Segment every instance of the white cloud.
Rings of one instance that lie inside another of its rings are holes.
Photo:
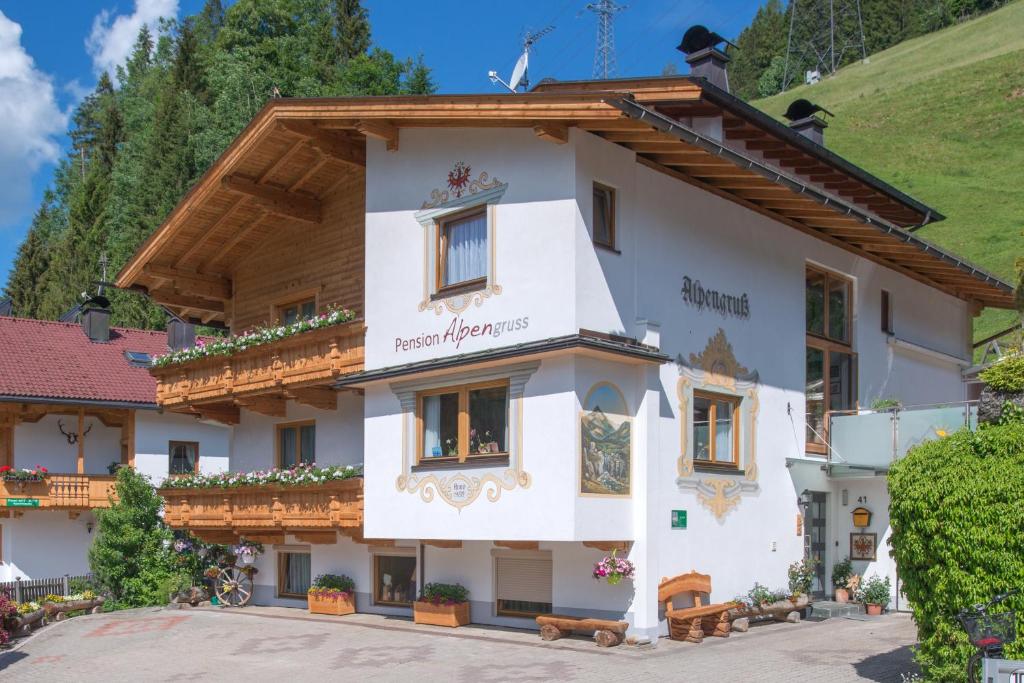
[[[147,25],[155,35],[157,31],[157,23],[160,18],[175,18],[178,12],[178,0],[135,0],[134,12],[126,15],[115,15],[109,10],[103,10],[94,19],[91,32],[85,42],[86,48],[93,61],[94,71],[99,74],[106,70],[113,77],[116,66],[123,64],[131,52],[132,47],[143,25]]]
[[[23,217],[31,200],[31,183],[33,175],[43,164],[56,162],[61,152],[56,137],[65,131],[68,117],[58,106],[52,77],[36,68],[34,61],[21,44],[22,27],[10,20],[0,10],[0,132],[0,225],[9,225]]]

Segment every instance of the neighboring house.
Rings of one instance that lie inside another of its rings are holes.
[[[625,617],[638,635],[665,632],[656,597],[660,578],[696,570],[712,575],[715,602],[746,592],[755,582],[784,588],[789,564],[809,553],[822,561],[815,592],[824,591],[832,565],[857,547],[856,571],[888,573],[885,469],[903,443],[956,427],[948,416],[924,412],[854,414],[879,399],[953,406],[966,423],[961,369],[970,363],[972,318],[983,306],[1014,307],[1012,287],[915,236],[913,228],[943,216],[819,145],[825,124],[812,117],[785,127],[727,92],[722,54],[712,48],[691,76],[543,84],[525,94],[273,100],[262,110],[119,274],[118,286],[141,289],[182,317],[239,331],[345,307],[357,318],[230,354],[154,368],[161,406],[234,425],[229,469],[240,472],[306,463],[366,465],[364,480],[287,489],[270,486],[168,491],[168,521],[210,540],[256,539],[267,545],[256,579],[256,602],[300,606],[312,576],[332,571],[354,576],[361,611],[405,614],[423,582],[461,582],[471,590],[473,621],[531,628],[533,615],[548,612]],[[592,565],[614,547],[637,564],[636,578],[613,587],[591,578]],[[874,513],[868,526],[852,527],[858,506]],[[920,418],[895,436],[892,421]],[[843,449],[827,447],[842,434]]]
[[[151,356],[167,352],[166,333],[108,327],[109,311],[92,306],[83,310],[81,324],[0,317],[0,467],[40,472],[39,481],[18,481],[0,478],[0,580],[46,578],[88,572],[87,551],[95,535],[95,509],[108,507],[117,465],[133,466],[159,484],[171,472],[217,472],[227,467],[230,431],[219,425],[199,424],[196,418],[160,410],[155,401],[156,382],[146,369]]]

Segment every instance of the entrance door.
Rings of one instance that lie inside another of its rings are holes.
[[[816,574],[811,590],[813,598],[820,599],[827,597],[825,585],[827,543],[826,538],[826,493],[808,491],[803,495],[804,500],[805,558],[816,561]]]

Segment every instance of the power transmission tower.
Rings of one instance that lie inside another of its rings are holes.
[[[594,12],[598,17],[598,29],[593,71],[593,79],[607,79],[615,75],[616,69],[616,59],[615,55],[613,17],[617,13],[627,9],[628,5],[619,5],[613,0],[600,0],[587,4],[585,9]]]
[[[790,0],[790,23],[782,87],[786,91],[801,70],[816,71],[820,74],[831,75],[844,64],[844,58],[849,51],[856,51],[866,63],[867,59],[860,0],[804,0],[803,4],[795,0]],[[802,5],[798,21],[798,4]]]

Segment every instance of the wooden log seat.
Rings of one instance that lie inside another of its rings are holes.
[[[625,633],[628,626],[628,622],[592,618],[588,618],[559,615],[541,615],[536,617],[542,639],[546,641],[553,641],[572,634],[577,631],[593,632],[595,642],[602,647],[611,647],[621,644],[625,638]]]
[[[665,615],[669,628],[670,639],[697,643],[701,643],[705,636],[728,637],[731,629],[729,610],[736,606],[734,602],[704,605],[703,595],[711,595],[711,577],[694,571],[671,578],[663,578],[659,586],[658,601],[665,604]],[[673,608],[673,597],[687,592],[691,595],[693,606],[684,608]]]

